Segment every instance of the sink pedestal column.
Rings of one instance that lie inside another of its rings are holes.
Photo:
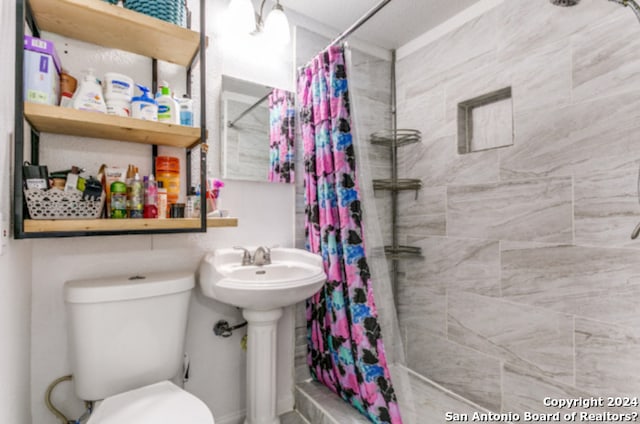
[[[258,311],[243,309],[243,315],[248,323],[247,358],[247,413],[245,424],[280,424],[280,420],[277,415],[276,408],[277,389],[276,384],[276,375],[277,323],[283,312],[282,308],[266,311]]]

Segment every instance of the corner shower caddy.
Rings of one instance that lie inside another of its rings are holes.
[[[392,286],[394,299],[397,303],[398,269],[398,261],[402,259],[421,258],[422,254],[420,247],[408,246],[399,244],[397,223],[398,213],[398,192],[403,191],[415,191],[417,196],[419,190],[423,187],[420,179],[398,179],[397,152],[398,148],[422,142],[420,131],[411,129],[395,129],[395,106],[394,109],[393,130],[389,131],[381,131],[371,134],[370,142],[375,145],[388,146],[391,151],[391,162],[392,174],[390,179],[373,179],[373,188],[380,191],[385,190],[391,192],[391,220],[392,244],[384,247],[385,256],[392,261]]]
[[[23,39],[26,23],[34,36],[39,38],[41,29],[74,39],[102,46],[135,53],[152,58],[153,88],[157,86],[157,61],[161,60],[187,67],[187,92],[191,92],[191,72],[194,66],[200,65],[200,99],[203,100],[206,92],[206,69],[205,0],[200,0],[200,33],[98,0],[16,0],[16,28],[14,186],[14,235],[15,239],[78,236],[204,232],[208,227],[237,226],[237,218],[207,218],[205,213],[200,219],[139,219],[117,220],[105,219],[83,220],[29,220],[24,202],[22,166],[24,159],[25,119],[30,124],[31,142],[31,164],[39,164],[40,133],[44,132],[139,143],[151,145],[151,156],[154,160],[158,153],[157,145],[186,148],[187,187],[191,186],[191,150],[199,146],[200,185],[206,187],[206,173],[207,135],[205,101],[200,101],[201,128],[195,128],[78,111],[55,106],[27,103],[23,99]]]

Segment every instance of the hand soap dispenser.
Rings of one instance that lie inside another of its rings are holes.
[[[149,96],[149,90],[147,87],[137,84],[138,87],[142,93],[142,95],[132,99],[132,117],[138,119],[153,121],[158,121],[158,103],[153,98]]]

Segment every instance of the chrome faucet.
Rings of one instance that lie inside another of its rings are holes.
[[[259,246],[254,253],[253,259],[252,261],[254,265],[259,266],[267,265],[271,264],[270,249],[263,246]]]
[[[252,265],[252,261],[251,254],[248,249],[241,247],[237,247],[237,246],[233,249],[239,250],[243,250],[242,264],[240,265],[245,266]]]

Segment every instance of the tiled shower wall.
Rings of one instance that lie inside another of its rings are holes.
[[[413,193],[401,195],[401,241],[422,247],[425,259],[402,262],[403,277],[399,287],[399,318],[410,368],[493,411],[543,411],[542,397],[639,395],[640,383],[640,240],[632,241],[629,234],[640,220],[640,207],[636,193],[640,152],[640,26],[630,10],[602,0],[585,0],[573,8],[554,7],[548,1],[510,0],[398,62],[398,119],[400,128],[417,128],[423,132],[423,144],[404,147],[400,152],[401,178],[421,178],[425,186],[416,202]],[[506,87],[512,86],[514,138],[513,146],[461,155],[457,153],[457,103]]]

